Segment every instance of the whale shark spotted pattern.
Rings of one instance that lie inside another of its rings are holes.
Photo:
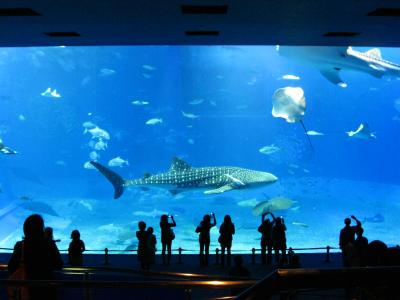
[[[216,194],[225,192],[230,190],[239,189],[268,184],[275,182],[278,178],[274,175],[270,173],[235,167],[224,166],[222,167],[206,167],[194,168],[186,162],[178,158],[174,158],[170,170],[167,172],[154,175],[146,175],[142,178],[128,180],[124,180],[121,176],[96,162],[92,161],[91,164],[103,174],[114,186],[114,198],[117,199],[123,194],[124,188],[131,186],[157,186],[177,189],[170,192],[174,193],[179,192],[179,190],[206,188],[205,194]]]

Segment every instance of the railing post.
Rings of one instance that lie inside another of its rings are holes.
[[[178,249],[178,264],[182,264],[182,249],[180,246]]]
[[[109,265],[109,252],[108,248],[105,248],[104,251],[104,265]]]
[[[256,256],[255,252],[256,254],[256,249],[254,248],[252,248],[252,257],[251,258],[253,266],[256,262]]]
[[[326,257],[325,262],[329,263],[330,261],[330,248],[332,248],[328,245],[326,248]]]
[[[190,288],[186,288],[188,289],[185,289],[186,300],[191,300],[192,298],[192,289]]]
[[[294,253],[293,248],[291,247],[289,247],[288,252],[288,264],[290,265],[292,264],[292,260]]]
[[[218,265],[219,263],[219,254],[220,250],[221,249],[217,248],[215,249],[216,253],[215,261],[216,259],[215,264]]]

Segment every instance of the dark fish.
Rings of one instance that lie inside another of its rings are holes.
[[[55,210],[49,205],[45,203],[36,201],[28,201],[30,202],[25,202],[21,204],[20,203],[20,207],[33,212],[41,214],[45,214],[53,216],[59,217],[59,216]]]
[[[382,214],[378,213],[376,214],[372,217],[365,217],[363,221],[363,223],[367,222],[372,223],[380,223],[384,222],[384,216]]]

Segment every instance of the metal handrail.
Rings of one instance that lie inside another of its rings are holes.
[[[332,289],[354,287],[365,287],[388,286],[393,286],[398,285],[398,280],[400,273],[400,267],[360,267],[356,268],[326,269],[280,269],[276,270],[235,298],[238,300],[260,300],[267,299],[276,294],[286,291],[290,291],[302,289]]]
[[[78,288],[181,288],[188,289],[186,288],[205,287],[215,289],[221,289],[245,287],[253,285],[256,281],[252,280],[232,281],[221,281],[217,280],[199,281],[117,281],[71,280],[17,280],[5,279],[0,281],[0,286],[17,286],[40,287]]]

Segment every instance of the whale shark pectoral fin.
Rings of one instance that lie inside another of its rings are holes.
[[[230,182],[231,180],[231,185],[234,186],[239,186],[237,187],[245,186],[245,183],[239,179],[229,174],[225,174],[225,175],[229,180]]]
[[[320,69],[320,71],[321,75],[331,82],[336,85],[343,84],[345,84],[340,77],[339,74],[340,69],[338,70],[333,68],[331,69]]]
[[[232,185],[228,184],[226,185],[224,185],[216,189],[208,190],[203,193],[206,194],[217,194],[232,190],[233,189],[235,188]]]

